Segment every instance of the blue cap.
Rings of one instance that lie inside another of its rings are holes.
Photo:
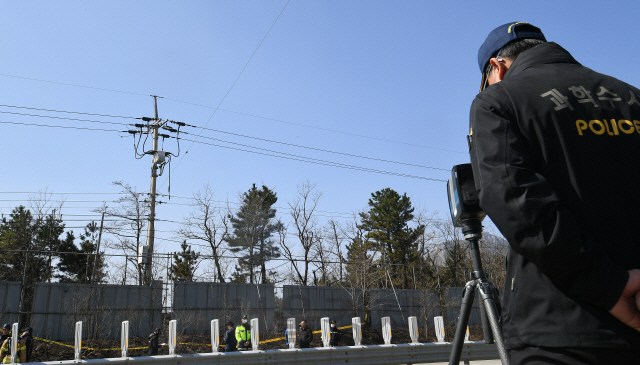
[[[500,26],[494,29],[487,37],[485,41],[480,48],[478,54],[478,62],[481,73],[483,73],[486,65],[493,55],[512,41],[518,39],[539,39],[545,41],[547,40],[539,28],[532,25],[526,22],[512,22]]]

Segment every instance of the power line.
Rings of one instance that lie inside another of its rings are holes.
[[[184,140],[202,144],[252,153],[268,156],[291,160],[311,163],[328,166],[337,167],[358,171],[370,172],[375,173],[403,177],[441,182],[446,182],[446,180],[432,178],[407,174],[391,172],[387,171],[367,168],[350,165],[305,157],[279,152],[274,153],[279,153],[285,156],[275,155],[268,153],[247,150],[228,146],[224,146],[206,142],[184,139]],[[256,147],[249,147],[252,148],[266,150]],[[285,155],[293,156],[295,157],[287,157]],[[233,142],[225,142],[229,144]]]
[[[236,133],[223,131],[204,127],[202,129],[220,133],[226,134],[268,142],[300,148],[308,149],[323,152],[342,155],[352,157],[377,161],[389,163],[399,164],[409,166],[438,170],[446,171],[450,171],[450,169],[439,168],[435,167],[402,162],[371,157],[364,156],[342,152],[300,145],[279,141],[245,135]],[[233,143],[209,137],[208,139],[211,139],[224,142]],[[186,132],[182,132],[186,134],[191,134]],[[201,138],[207,138],[206,136]]]
[[[300,123],[293,122],[284,120],[247,113],[220,108],[216,109],[220,111],[241,115],[272,121],[314,129],[322,130],[335,133],[353,136],[361,138],[370,139],[386,142],[430,149],[461,154],[467,154],[468,152],[452,150],[436,147],[412,143],[404,141],[400,141],[365,135],[321,127]],[[164,97],[164,99],[180,103],[212,109],[216,108],[213,106],[200,104],[181,100]]]
[[[48,116],[43,115],[31,114],[12,112],[4,111],[0,111],[0,113],[18,115],[26,116],[43,118],[58,119],[74,121],[78,121],[96,123],[115,125],[121,125],[128,126],[131,124],[123,123],[111,122],[101,121],[82,119],[70,118],[66,117]]]
[[[327,131],[329,132],[347,135],[363,138],[376,140],[380,141],[417,147],[462,154],[466,154],[469,152],[458,151],[424,145],[412,143],[404,141],[400,141],[365,135],[326,128],[310,125],[292,122],[274,118],[267,117],[246,113],[223,109],[219,109],[219,110],[231,113],[248,116],[255,118],[263,119],[273,121],[315,129]],[[209,108],[213,108],[210,106],[203,106]]]
[[[64,195],[68,194],[91,195],[99,195],[130,194],[125,192],[117,193],[110,192],[104,193],[91,193],[77,192],[73,193],[65,192],[4,192],[0,191],[0,194],[47,194]],[[314,210],[314,212],[323,213],[344,215],[353,216],[354,212],[341,212],[318,210]],[[239,205],[243,204],[242,202],[215,200],[210,200],[211,202],[216,203]],[[198,206],[198,203],[187,203],[164,202],[161,204],[166,204],[186,206]],[[85,200],[77,200],[73,201],[61,200],[50,200],[48,201],[57,202],[95,202],[97,201]],[[170,196],[173,198],[190,200],[194,200],[196,198],[173,195]],[[276,206],[275,209],[286,210],[292,210],[292,207],[280,206]],[[17,200],[5,200],[3,201],[24,202],[29,200],[15,199]],[[65,206],[64,209],[71,208],[97,208],[95,207],[69,207]],[[223,206],[212,206],[212,208],[219,209],[226,208]],[[157,196],[168,196],[168,194],[158,193]],[[1,208],[10,209],[15,207],[0,207]],[[148,195],[148,193],[137,193],[141,195]],[[107,201],[98,201],[102,203]],[[100,214],[96,214],[95,215],[100,216]]]
[[[19,106],[9,105],[4,105],[0,104],[0,107],[4,107],[24,109],[33,110],[45,111],[61,113],[76,114],[107,117],[117,118],[134,119],[142,119],[138,117],[123,116],[119,116],[104,114],[91,113],[72,111],[65,111],[50,109],[39,108]]]
[[[75,84],[61,82],[41,79],[32,78],[12,75],[4,74],[0,74],[0,76],[22,79],[33,81],[43,82],[62,85],[91,89],[105,91],[121,93],[126,94],[144,96],[149,96],[146,94],[138,93],[105,88],[94,87]]]
[[[54,125],[40,124],[30,123],[12,122],[0,121],[0,123],[5,124],[21,125],[30,126],[46,127],[51,128],[73,129],[80,130],[86,130],[97,131],[110,132],[125,133],[128,131],[114,130],[103,129],[95,128],[80,127],[66,126]]]
[[[71,194],[80,195],[127,195],[130,193],[124,192],[120,192],[116,193],[112,192],[88,193],[90,192],[48,192],[50,191],[42,192],[4,192],[0,191],[0,194],[46,194],[59,195],[73,195]],[[243,203],[237,202],[217,200],[211,200],[211,202],[218,203],[227,203],[235,205],[240,205]],[[316,210],[316,212],[348,215],[352,215],[352,213],[348,213],[328,211]],[[196,200],[192,197],[186,197],[174,195],[170,195],[173,198],[191,200]],[[279,209],[290,210],[290,207],[273,207]],[[168,194],[157,193],[158,196],[168,196]],[[196,206],[198,203],[190,203],[189,206]],[[148,193],[137,193],[143,195],[148,195]],[[216,206],[213,208],[223,208],[220,206]],[[100,213],[95,215],[100,216]],[[15,200],[18,201],[24,201],[22,200]]]
[[[232,142],[224,141],[221,142],[240,145],[255,149],[268,151],[274,153],[278,153],[285,156],[276,155],[269,153],[265,153],[227,146],[218,145],[216,144],[182,138],[186,141],[230,149],[246,152],[296,161],[305,162],[334,167],[338,167],[351,170],[376,173],[386,175],[418,179],[441,182],[446,182],[446,180],[407,174],[393,172],[351,165],[312,158],[259,148]],[[114,132],[123,133],[128,131],[109,130],[105,129],[79,127],[63,126],[40,124],[26,123],[10,122],[0,121],[0,123],[32,126],[56,128],[71,129],[99,131]],[[201,137],[207,139],[220,140],[209,137]]]
[[[219,108],[231,91],[259,49],[269,34],[288,5],[290,0],[287,1],[287,2],[267,32],[246,63],[237,77],[212,114],[209,118],[207,122],[204,127],[206,127],[214,116]],[[174,172],[176,168],[177,169],[181,162],[192,147],[195,142],[194,140],[190,147],[186,150],[185,154],[178,162],[174,168]],[[202,131],[202,129],[196,138],[196,141],[200,135]],[[164,185],[164,183],[160,186]]]
[[[80,195],[116,195],[129,194],[125,192],[102,192],[98,193],[82,192],[51,192],[47,191],[33,192],[1,192],[0,190],[0,194],[42,194],[69,195],[73,194]],[[149,194],[147,193],[139,193],[142,194]]]
[[[274,118],[266,117],[253,114],[224,109],[217,107],[190,102],[166,97],[162,97],[163,99],[196,106],[203,107],[246,116],[299,126],[316,129],[363,138],[372,139],[387,142],[437,150],[455,153],[466,154],[467,152],[446,149],[401,141],[392,140],[383,138],[364,135],[325,128],[315,126],[301,123],[297,123]],[[3,76],[16,78],[64,85],[92,89],[124,93],[135,95],[148,96],[145,94],[95,87],[58,82],[49,80],[44,80],[4,74],[0,74],[0,76]],[[27,107],[8,105],[0,105],[0,107],[5,107],[18,108],[65,113],[80,114],[109,117],[117,118],[140,119],[139,117],[119,116],[104,114],[90,113],[70,111],[64,111],[49,109]],[[207,125],[213,116],[212,114],[207,123]]]
[[[449,169],[440,168],[429,166],[396,161],[364,156],[342,152],[306,146],[289,143],[280,141],[276,141],[263,138],[250,136],[203,127],[201,129],[226,134],[263,141],[300,148],[335,154],[352,157],[370,160],[416,167],[445,171],[449,171]],[[112,122],[100,121],[63,117],[49,116],[12,112],[0,111],[0,113],[46,118],[88,122],[105,124],[130,126],[130,124]],[[198,137],[222,142],[226,143],[237,144],[237,143],[209,137],[198,135]],[[241,146],[253,148],[260,148],[246,145],[240,144]],[[281,153],[276,151],[266,150],[272,152]],[[181,132],[185,134],[192,134],[187,132]],[[6,122],[6,123],[19,124],[17,123]],[[197,136],[195,141],[192,144],[197,142]],[[25,124],[29,126],[33,124]],[[45,125],[37,125],[41,127]]]

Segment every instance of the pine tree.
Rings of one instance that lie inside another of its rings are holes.
[[[13,210],[9,216],[2,216],[0,223],[0,281],[18,281],[22,283],[21,308],[21,313],[30,313],[33,295],[36,283],[49,281],[53,277],[52,259],[61,242],[59,238],[64,231],[65,226],[55,208],[48,213],[41,212],[35,216],[22,205]],[[28,314],[22,314],[19,321],[22,325],[28,322]]]
[[[417,241],[425,228],[422,224],[415,228],[409,227],[409,223],[414,219],[413,210],[410,199],[405,193],[401,196],[395,191],[389,188],[372,193],[372,198],[368,201],[369,211],[360,213],[361,223],[359,228],[367,231],[366,238],[372,241],[383,255],[383,265],[392,277],[392,282],[402,288],[409,288],[409,278],[411,277],[409,265],[417,263],[419,257],[417,247]]]
[[[260,267],[261,281],[264,285],[267,281],[266,261],[280,257],[279,249],[271,238],[272,234],[276,232],[282,227],[281,223],[275,220],[276,212],[273,206],[277,201],[276,193],[263,185],[259,191],[253,183],[253,187],[242,195],[242,204],[235,216],[229,216],[233,229],[233,234],[226,239],[232,252],[243,254],[238,260],[239,268],[248,270],[250,283],[255,284],[256,268]]]
[[[67,232],[66,238],[60,242],[60,250],[59,261],[57,267],[59,272],[55,275],[61,282],[72,283],[83,283],[100,282],[104,280],[105,274],[105,265],[103,253],[97,253],[97,239],[99,228],[95,222],[91,222],[85,227],[84,232],[79,237],[81,241],[79,247],[75,243],[75,238],[73,231]]]
[[[247,283],[247,281],[249,277],[249,272],[245,270],[237,264],[234,271],[231,276],[230,281],[232,283]]]
[[[195,272],[199,265],[200,253],[191,250],[191,246],[186,244],[186,239],[181,245],[182,251],[173,253],[173,263],[171,266],[169,275],[171,280],[175,281],[190,282],[194,282]]]
[[[54,210],[50,214],[38,217],[34,217],[30,211],[23,206],[19,206],[13,210],[9,216],[3,216],[0,225],[0,275],[0,281],[22,281],[25,275],[26,285],[31,285],[37,282],[43,282],[49,280],[52,276],[53,271],[50,263],[53,252],[57,251],[60,241],[59,237],[64,231],[64,224]]]

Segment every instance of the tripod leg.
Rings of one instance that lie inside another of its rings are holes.
[[[499,316],[494,298],[494,290],[493,285],[489,282],[484,282],[479,284],[479,293],[484,303],[484,307],[491,327],[500,358],[503,365],[509,365],[509,362],[504,345],[501,329],[499,325]]]
[[[478,304],[483,332],[484,338],[486,344],[494,344],[493,333],[487,316],[484,304],[484,300],[478,300]],[[483,297],[478,294],[481,299]]]
[[[450,356],[449,365],[459,365],[460,359],[468,322],[472,307],[475,294],[476,280],[466,283],[465,288],[465,292],[462,301],[459,318],[456,329],[452,350]]]

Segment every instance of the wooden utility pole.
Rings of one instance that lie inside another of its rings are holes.
[[[148,246],[147,257],[145,268],[145,278],[144,283],[147,285],[151,285],[152,277],[152,267],[154,247],[155,229],[155,216],[156,194],[156,184],[158,165],[157,153],[158,149],[158,139],[159,129],[161,125],[158,115],[157,102],[157,96],[153,95],[154,101],[154,123],[150,126],[153,130],[153,146],[154,156],[152,160],[150,198],[150,205],[148,222],[147,245]]]

